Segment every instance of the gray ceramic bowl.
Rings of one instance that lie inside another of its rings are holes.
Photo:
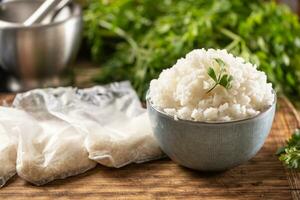
[[[204,171],[219,171],[229,169],[245,162],[254,157],[261,148],[270,131],[274,117],[276,106],[276,95],[272,106],[254,117],[241,120],[226,122],[217,122],[213,123],[209,122],[197,122],[185,120],[174,120],[174,118],[159,110],[153,107],[149,98],[147,98],[147,108],[153,130],[156,138],[163,151],[174,161],[183,166],[193,169]]]

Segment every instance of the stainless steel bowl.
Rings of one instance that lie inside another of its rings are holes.
[[[40,84],[60,74],[70,63],[75,57],[78,51],[81,39],[82,21],[82,15],[80,6],[76,4],[71,4],[67,16],[62,17],[58,20],[49,24],[38,24],[30,27],[26,27],[20,24],[13,27],[8,27],[0,26],[0,64],[3,69],[11,73],[19,80],[23,90],[40,86]],[[40,6],[43,1],[41,0],[18,0],[0,3],[0,20],[18,23],[22,23]]]

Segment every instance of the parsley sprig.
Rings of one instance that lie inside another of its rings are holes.
[[[300,130],[298,129],[297,128],[291,137],[287,142],[286,146],[279,148],[276,154],[277,155],[279,156],[279,160],[283,162],[283,164],[289,168],[299,169],[300,167]]]
[[[226,66],[226,65],[223,60],[222,60],[218,58],[213,59],[218,63],[219,69],[219,73],[217,74],[215,70],[211,67],[209,67],[207,74],[213,79],[215,83],[214,84],[206,93],[208,93],[210,92],[219,85],[223,86],[224,88],[229,89],[232,87],[231,82],[233,79],[233,77],[227,73]]]

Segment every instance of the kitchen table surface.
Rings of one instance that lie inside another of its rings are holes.
[[[290,102],[284,98],[280,98],[272,130],[263,147],[255,157],[244,164],[227,171],[211,173],[194,171],[180,166],[176,164],[167,158],[142,164],[132,164],[122,168],[116,169],[105,167],[99,165],[94,169],[80,175],[61,180],[57,180],[40,187],[34,186],[24,181],[16,175],[0,190],[0,199],[87,199],[91,200],[96,199],[173,199],[177,198],[182,199],[252,199],[300,199],[300,173],[296,171],[284,168],[275,155],[277,148],[284,145],[284,141],[288,138],[294,129],[300,125],[300,121],[297,112]],[[11,94],[2,94],[0,97],[0,102],[10,103],[14,96]]]

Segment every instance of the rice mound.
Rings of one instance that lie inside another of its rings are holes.
[[[274,100],[274,95],[271,83],[267,83],[267,77],[265,73],[257,70],[257,66],[245,61],[242,57],[235,57],[224,50],[206,49],[196,49],[187,54],[185,58],[180,58],[173,67],[163,70],[158,79],[151,80],[149,95],[150,101],[154,107],[176,118],[197,121],[229,121],[248,118],[256,115],[270,106]],[[209,93],[206,92],[213,86],[215,82],[207,73],[209,67],[216,69],[218,65],[215,60],[217,58],[221,59],[226,65],[227,73],[233,77],[231,84],[231,88],[227,89],[219,85]]]

